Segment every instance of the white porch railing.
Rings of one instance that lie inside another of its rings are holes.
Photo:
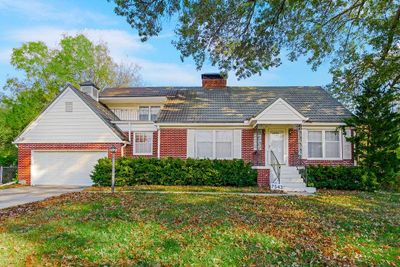
[[[112,110],[117,117],[121,120],[133,120],[131,121],[139,120],[139,113],[137,109],[133,109],[125,108],[126,109],[117,108],[119,109],[115,108],[117,109],[112,109]]]

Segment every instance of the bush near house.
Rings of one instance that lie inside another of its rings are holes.
[[[326,189],[349,190],[360,190],[369,191],[375,189],[375,185],[368,182],[371,179],[366,179],[364,170],[362,167],[350,166],[329,166],[315,165],[307,166],[308,184],[309,186],[313,186],[319,189]]]
[[[256,186],[257,172],[251,168],[250,164],[246,163],[242,160],[219,160],[197,159],[190,159],[184,160],[177,158],[165,158],[161,159],[151,158],[129,158],[123,157],[116,160],[116,186],[147,185],[193,185],[216,186]],[[107,158],[99,160],[92,173],[91,177],[95,185],[106,186],[111,186],[111,160]]]

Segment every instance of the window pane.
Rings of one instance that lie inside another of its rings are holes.
[[[216,158],[219,159],[231,159],[232,157],[232,142],[217,142],[216,145]]]
[[[149,119],[149,107],[139,107],[139,120],[142,121],[148,121]]]
[[[218,142],[222,141],[223,142],[231,142],[233,138],[233,132],[230,130],[226,131],[216,131],[216,141]]]
[[[149,132],[144,132],[146,133],[135,133],[134,148],[134,154],[147,154],[151,155],[152,153],[153,133]]]
[[[256,130],[254,133],[253,138],[253,142],[255,152],[257,149],[258,151],[262,150],[262,131],[260,130]]]
[[[159,113],[160,111],[160,107],[156,106],[152,106],[154,107],[151,107],[151,121],[156,121]]]
[[[322,142],[322,131],[308,131],[308,141],[311,142]]]
[[[201,142],[204,141],[208,142],[212,142],[213,138],[213,132],[211,131],[196,131],[196,140]]]
[[[322,158],[322,142],[308,142],[308,157],[313,158]]]
[[[325,140],[328,141],[339,141],[339,135],[338,131],[326,131],[325,134]]]
[[[339,158],[340,156],[340,147],[339,142],[327,142],[325,145],[325,150],[326,158]]]
[[[197,154],[197,158],[212,158],[213,156],[213,143],[211,142],[197,142],[197,146],[196,148]]]

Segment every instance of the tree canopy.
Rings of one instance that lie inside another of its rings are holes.
[[[114,0],[116,14],[126,17],[128,23],[137,30],[143,41],[160,33],[165,19],[177,18],[175,47],[180,51],[182,59],[192,57],[200,69],[207,59],[223,72],[234,71],[238,78],[245,78],[280,65],[284,56],[293,61],[305,55],[314,70],[323,62],[329,59],[333,78],[330,89],[345,101],[358,94],[366,77],[379,73],[381,69],[385,69],[385,80],[398,87],[400,78],[398,70],[400,66],[400,2],[396,0],[349,0],[345,1],[263,0],[184,0],[144,0]]]
[[[79,88],[79,83],[89,80],[93,81],[100,88],[107,86],[132,86],[142,84],[138,66],[133,64],[116,63],[110,55],[106,43],[94,44],[82,34],[74,36],[64,36],[61,40],[58,48],[49,48],[44,42],[27,42],[18,48],[14,48],[11,57],[11,63],[15,68],[23,73],[22,78],[9,78],[4,86],[0,104],[0,165],[16,163],[16,147],[11,143],[15,138],[41,111],[60,91],[66,83],[70,83]]]

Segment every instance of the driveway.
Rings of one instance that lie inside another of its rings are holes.
[[[23,204],[44,200],[44,199],[55,196],[58,196],[65,193],[73,192],[77,192],[82,190],[86,187],[68,186],[28,186],[24,187],[14,188],[0,190],[0,209],[6,208]]]

